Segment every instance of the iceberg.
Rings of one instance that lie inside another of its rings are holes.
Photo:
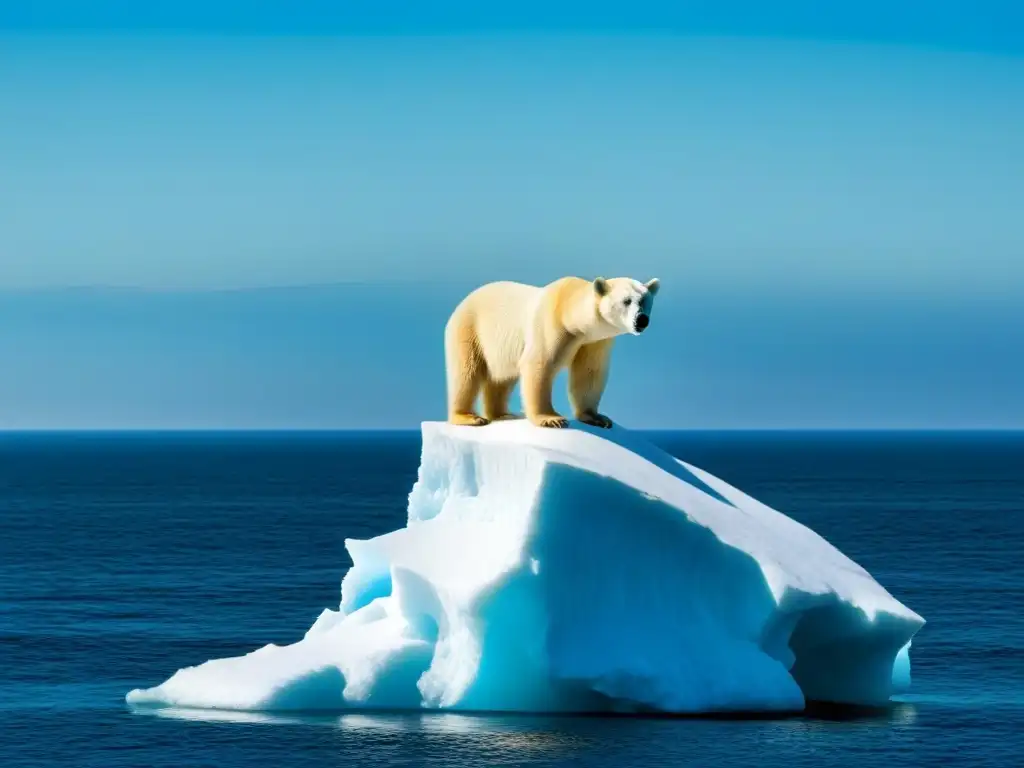
[[[569,429],[542,429],[520,419],[473,428],[425,421],[418,478],[409,495],[407,526],[371,539],[345,541],[353,564],[343,577],[339,609],[325,609],[300,640],[285,646],[269,645],[239,657],[216,659],[180,670],[155,688],[131,690],[125,698],[131,705],[270,712],[360,709],[428,709],[493,712],[688,713],[800,711],[810,702],[880,707],[910,684],[910,642],[925,620],[891,596],[871,575],[812,530],[620,426],[606,431],[573,422]]]

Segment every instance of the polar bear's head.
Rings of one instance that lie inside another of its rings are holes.
[[[645,283],[629,278],[596,278],[593,283],[594,289],[598,299],[598,311],[605,320],[620,332],[635,335],[642,333],[648,327],[653,309],[654,299],[660,284],[656,278]]]

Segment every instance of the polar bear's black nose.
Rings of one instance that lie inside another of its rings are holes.
[[[649,323],[649,319],[648,315],[644,314],[639,314],[636,319],[636,323],[635,323],[637,331],[643,331],[647,327]]]

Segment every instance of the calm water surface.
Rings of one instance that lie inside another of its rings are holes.
[[[123,699],[129,689],[157,684],[180,667],[299,639],[324,607],[336,607],[347,561],[342,540],[376,535],[404,524],[407,495],[415,479],[420,446],[418,433],[296,435],[7,435],[0,445],[0,766],[320,766],[664,765],[853,766],[1024,766],[1024,434],[803,434],[681,433],[652,435],[664,447],[819,531],[929,621],[913,644],[913,692],[888,711],[870,715],[728,720],[383,714],[304,718],[130,712]]]

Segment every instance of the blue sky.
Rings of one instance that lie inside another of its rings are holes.
[[[365,4],[46,2],[0,8],[0,359],[0,427],[409,427],[444,414],[440,328],[461,293],[488,279],[546,281],[567,273],[660,277],[665,287],[650,334],[619,344],[607,411],[624,423],[644,427],[1024,427],[1024,216],[1024,12],[1011,3],[819,3],[560,4]]]
[[[284,0],[153,0],[142,4],[131,0],[35,0],[31,3],[7,3],[0,11],[0,27],[21,31],[108,31],[278,35],[297,34],[415,34],[480,32],[603,33],[657,32],[696,35],[824,39],[1019,53],[1024,47],[1024,11],[1015,0],[863,0],[857,3],[824,3],[813,0],[734,0],[667,2],[654,0],[565,2],[526,0],[483,3],[440,1],[428,2],[383,0],[355,2]]]

